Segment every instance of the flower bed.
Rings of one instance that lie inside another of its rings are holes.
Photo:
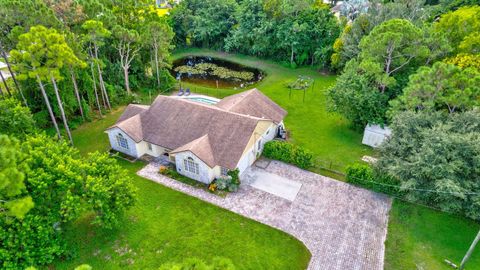
[[[159,171],[159,173],[173,179],[188,185],[205,190],[206,191],[222,197],[226,196],[227,192],[222,190],[216,189],[211,189],[208,187],[210,186],[205,184],[185,176],[179,173],[173,168],[172,168],[165,166],[160,166]]]

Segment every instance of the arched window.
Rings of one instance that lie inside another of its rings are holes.
[[[116,135],[117,145],[120,147],[128,150],[129,148],[128,142],[126,138],[125,139],[121,133],[119,133]]]
[[[194,161],[193,158],[189,157],[185,159],[184,160],[184,169],[189,172],[196,174],[199,174],[199,164]]]

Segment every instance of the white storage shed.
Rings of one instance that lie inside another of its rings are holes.
[[[365,128],[362,143],[366,145],[368,145],[372,147],[377,147],[381,145],[391,134],[392,133],[391,129],[386,126],[383,127],[383,128],[379,125],[374,125],[368,124]]]

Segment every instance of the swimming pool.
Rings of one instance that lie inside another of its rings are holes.
[[[220,101],[221,100],[212,97],[200,96],[187,96],[182,98],[187,99],[193,101],[210,105],[214,105]]]

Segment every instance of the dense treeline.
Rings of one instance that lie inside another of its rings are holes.
[[[293,66],[309,64],[313,65],[328,66],[330,62],[330,57],[333,52],[333,44],[340,32],[340,23],[330,10],[330,6],[314,0],[246,0],[237,2],[233,0],[226,1],[222,0],[207,1],[191,0],[184,0],[172,11],[171,22],[176,35],[175,39],[177,47],[192,46],[197,46],[242,53],[262,57],[270,58],[287,63]]]
[[[174,34],[166,19],[147,1],[69,0],[65,1],[51,0],[0,0],[0,60],[8,65],[8,71],[12,70],[12,79],[2,80],[0,92],[0,269],[24,269],[30,266],[46,265],[61,257],[72,256],[63,233],[79,218],[88,215],[89,222],[105,229],[112,229],[122,221],[122,215],[136,202],[136,191],[126,170],[106,153],[91,153],[87,156],[81,156],[78,151],[67,143],[74,144],[70,129],[79,123],[95,117],[100,117],[116,105],[134,101],[142,91],[158,92],[171,87],[173,80],[168,72],[171,44]],[[60,140],[47,136],[43,130],[52,127]]]
[[[17,93],[24,96],[23,102],[29,107],[39,127],[49,127],[54,120],[67,119],[65,129],[70,124],[75,125],[84,120],[99,115],[113,106],[134,100],[137,92],[153,91],[154,93],[172,87],[173,79],[167,70],[169,54],[172,48],[173,31],[167,21],[149,1],[132,1],[78,0],[80,1],[34,0],[22,1],[0,0],[0,17],[2,17],[0,42],[2,55],[12,52],[9,65],[19,75],[15,78],[18,85]],[[30,45],[42,39],[44,35],[43,51]],[[51,114],[41,90],[40,81],[49,102],[50,100]],[[69,55],[52,55],[52,53],[70,51]],[[61,101],[57,103],[57,91]],[[41,29],[35,26],[41,26],[47,29]],[[12,89],[17,88],[11,84]],[[56,80],[53,84],[52,77]]]
[[[426,6],[423,1],[406,0],[392,2],[369,10],[364,14],[358,15],[355,20],[345,27],[341,36],[335,43],[335,52],[332,56],[332,64],[342,71],[335,86],[330,90],[331,109],[340,113],[352,121],[353,125],[359,128],[364,127],[366,123],[379,124],[388,124],[396,111],[409,108],[423,110],[434,106],[425,103],[437,103],[436,107],[456,111],[465,111],[479,105],[480,87],[478,83],[478,72],[480,45],[478,40],[480,25],[480,6],[465,6],[434,17],[438,12],[439,6]],[[444,83],[438,85],[439,80]],[[448,105],[443,107],[440,103]]]
[[[439,1],[399,0],[380,5],[370,4],[368,9],[352,8],[355,12],[335,43],[332,58],[332,66],[340,71],[337,83],[329,91],[330,109],[339,112],[351,121],[354,127],[362,130],[367,123],[387,125],[392,129],[392,136],[380,147],[380,159],[373,166],[353,165],[347,171],[347,181],[409,200],[437,207],[445,211],[464,215],[474,219],[480,219],[480,205],[478,201],[480,190],[480,173],[478,169],[480,158],[479,138],[480,108],[480,8],[477,1]],[[363,1],[350,1],[359,4]]]

